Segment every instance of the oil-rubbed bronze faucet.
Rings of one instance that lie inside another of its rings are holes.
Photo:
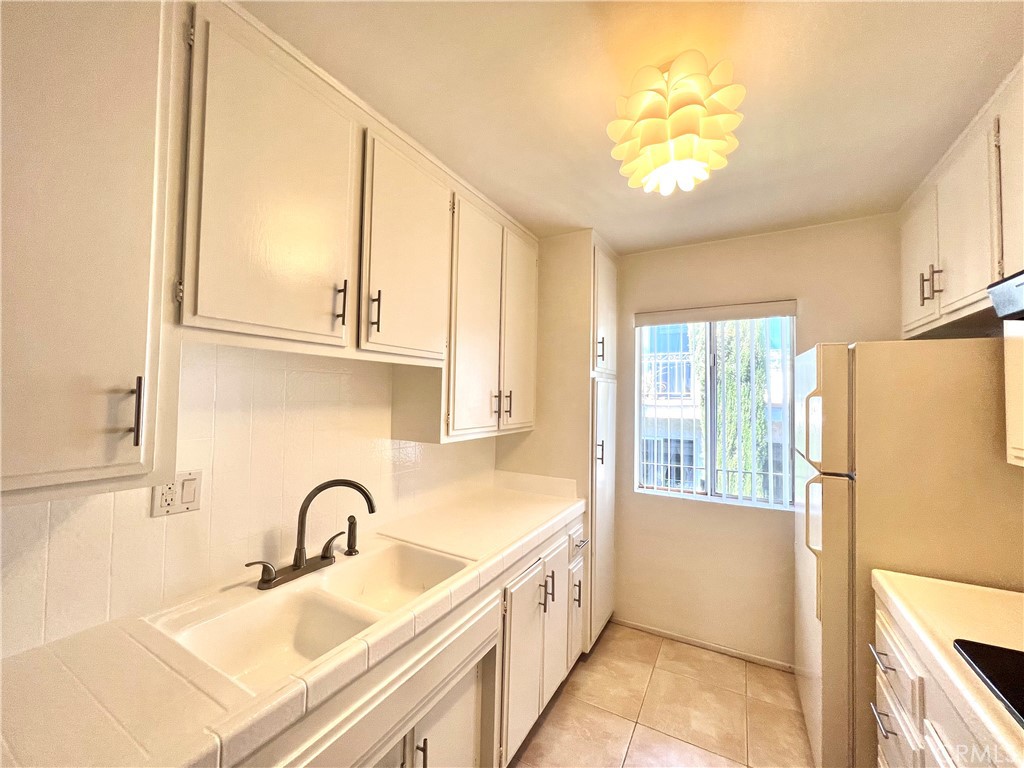
[[[355,516],[348,516],[348,528],[331,536],[324,545],[319,556],[312,560],[307,561],[305,545],[307,518],[310,505],[318,495],[329,488],[338,487],[346,487],[357,491],[365,500],[369,514],[374,514],[376,510],[375,503],[369,491],[361,484],[355,481],[344,479],[333,479],[320,484],[310,491],[300,506],[298,521],[297,543],[291,567],[279,574],[275,566],[267,561],[257,561],[246,563],[246,567],[257,565],[262,566],[261,577],[257,585],[260,590],[270,589],[335,563],[333,548],[335,540],[343,534],[347,534],[345,556],[352,556],[358,554],[357,543],[357,522]]]

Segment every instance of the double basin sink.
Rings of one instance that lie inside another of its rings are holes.
[[[374,536],[360,554],[350,558],[339,555],[335,564],[268,591],[257,591],[254,583],[229,588],[210,598],[204,598],[154,618],[155,625],[195,655],[253,693],[267,689],[363,631],[389,613],[411,603],[422,594],[467,567],[469,562],[430,550]]]

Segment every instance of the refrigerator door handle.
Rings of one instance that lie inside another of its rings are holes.
[[[804,401],[804,438],[803,455],[806,460],[816,471],[821,472],[821,456],[816,460],[811,457],[810,449],[811,437],[811,430],[810,407],[811,401],[816,399],[820,401],[822,397],[821,390],[817,388],[808,393]]]
[[[821,553],[821,549],[812,546],[810,539],[810,526],[811,515],[810,492],[811,486],[816,485],[823,489],[822,477],[818,475],[808,480],[805,486],[805,546],[817,559]]]

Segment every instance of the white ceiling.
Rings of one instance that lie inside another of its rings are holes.
[[[594,226],[620,254],[792,227],[896,210],[1023,54],[1024,2],[864,3],[651,3],[249,2],[247,9],[313,59],[540,237]],[[660,64],[689,48],[700,48],[712,63],[724,57],[734,61],[736,81],[748,87],[743,124],[735,131],[740,144],[728,164],[695,190],[665,198],[626,187],[604,129],[637,69],[646,64]]]

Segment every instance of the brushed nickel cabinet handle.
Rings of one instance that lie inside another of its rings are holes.
[[[873,643],[869,643],[868,646],[877,666],[885,673],[896,671],[896,668],[885,663],[880,657],[884,657],[888,658],[888,653],[877,651]]]
[[[422,753],[423,757],[422,768],[428,768],[428,739],[425,737],[422,745],[417,745],[416,750]]]
[[[541,585],[543,590],[543,598],[542,602],[539,602],[538,605],[542,606],[545,614],[548,612],[548,606],[549,594],[547,586],[547,576],[545,576],[543,585]]]
[[[497,394],[492,396],[496,400],[494,408],[493,415],[500,416],[501,410],[501,406],[502,394],[500,390]]]
[[[943,274],[943,269],[936,269],[934,265],[930,264],[929,267],[929,274],[927,281],[929,284],[929,294],[928,299],[935,299],[937,293],[942,293],[944,289],[936,287],[935,275]]]
[[[922,271],[919,275],[919,306],[924,307],[926,302],[925,285],[925,276]]]
[[[556,573],[553,569],[550,574],[551,589],[550,594],[550,601],[553,605],[556,601],[556,588],[555,583]]]
[[[376,304],[376,320],[370,320],[368,324],[370,328],[375,328],[377,332],[381,332],[382,299],[382,292],[379,288],[376,293],[376,297],[370,299],[370,305],[369,312],[372,316],[373,309],[373,305]]]
[[[897,732],[889,730],[882,721],[881,717],[891,717],[891,715],[887,713],[879,711],[874,702],[870,702],[870,707],[880,733],[884,739],[888,740],[890,736],[897,735]]]
[[[582,607],[582,580],[575,582],[574,587],[576,591],[576,595],[573,600],[578,607]]]
[[[346,278],[343,282],[342,287],[336,289],[336,301],[340,299],[340,313],[335,313],[335,318],[339,320],[342,326],[346,326],[347,302],[347,297],[348,279]]]
[[[595,450],[595,460],[604,466],[605,450],[605,441],[601,440],[596,444],[595,448],[600,450],[599,456]]]
[[[135,388],[129,391],[129,394],[133,394],[135,399],[134,406],[134,416],[133,427],[127,431],[133,434],[132,442],[134,447],[140,446],[141,442],[143,422],[144,390],[144,380],[143,376],[136,376]]]
[[[601,361],[605,361],[605,338],[601,337],[597,342],[597,359]]]
[[[510,420],[512,416],[512,392],[510,389],[506,395],[507,401],[507,407],[505,411],[505,416]]]

